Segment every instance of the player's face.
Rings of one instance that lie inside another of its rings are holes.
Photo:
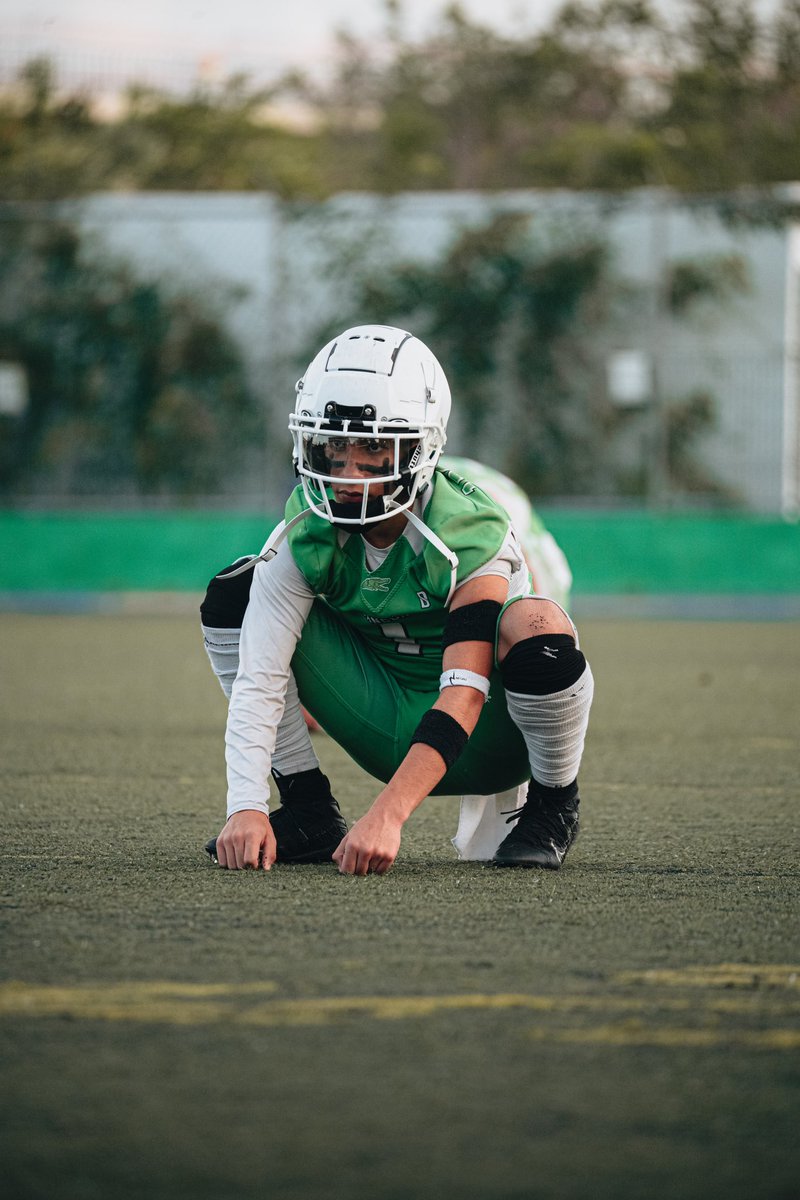
[[[392,439],[368,438],[352,438],[331,436],[327,439],[324,446],[326,473],[334,479],[353,480],[368,479],[372,477],[385,477],[393,473],[394,443]],[[333,483],[334,498],[342,504],[362,500],[363,487],[346,483]],[[383,485],[379,485],[379,491],[383,492]]]
[[[375,498],[383,495],[395,476],[396,439],[367,433],[356,435],[334,430],[321,430],[309,434],[302,439],[302,466],[309,474],[329,483],[335,500],[341,504],[361,503],[371,490]]]
[[[405,472],[412,473],[422,452],[419,432],[388,433],[379,428],[376,432],[329,429],[311,430],[302,436],[298,466],[302,473],[315,481],[315,489],[326,488],[331,499],[337,504],[353,512],[354,519],[362,520],[371,504],[370,519],[374,519],[375,503],[388,498],[392,504],[407,484],[403,480]]]

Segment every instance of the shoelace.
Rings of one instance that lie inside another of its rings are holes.
[[[536,807],[532,807],[529,803],[518,809],[500,813],[507,817],[506,823],[511,824],[517,817],[521,818],[515,828],[524,834],[530,834],[541,831],[553,839],[562,839],[570,834],[567,823],[559,811],[547,810],[540,801]]]

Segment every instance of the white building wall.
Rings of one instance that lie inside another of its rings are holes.
[[[656,362],[659,401],[665,403],[701,388],[715,397],[716,425],[700,442],[705,464],[720,484],[754,510],[775,511],[797,501],[797,378],[786,376],[786,353],[797,354],[800,263],[797,237],[779,229],[725,226],[713,208],[678,203],[668,193],[645,190],[614,198],[566,192],[456,193],[412,193],[386,198],[360,194],[341,195],[319,205],[287,205],[266,194],[167,194],[93,197],[72,207],[96,251],[110,251],[128,260],[139,274],[161,278],[177,289],[202,289],[240,343],[268,413],[267,494],[282,495],[287,483],[288,438],[284,426],[309,340],[327,322],[334,324],[347,292],[348,274],[365,257],[372,264],[436,260],[463,229],[480,225],[502,210],[531,213],[531,228],[540,238],[555,241],[587,232],[607,240],[618,277],[642,292],[639,319],[614,333],[610,348],[647,350]],[[730,254],[743,257],[750,288],[721,304],[697,304],[686,322],[667,318],[661,288],[670,261]],[[787,346],[787,315],[794,300],[794,348]]]

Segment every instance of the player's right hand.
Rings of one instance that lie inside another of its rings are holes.
[[[216,855],[219,865],[228,869],[270,869],[276,858],[276,841],[268,816],[257,810],[245,810],[232,814],[216,839]]]

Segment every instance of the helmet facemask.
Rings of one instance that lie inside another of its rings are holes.
[[[346,406],[336,405],[322,419],[302,412],[292,415],[290,425],[295,447],[295,462],[307,502],[313,511],[336,525],[364,525],[378,522],[409,508],[430,479],[441,449],[437,430],[411,427],[399,422],[388,424],[372,418],[363,410],[349,409],[350,416],[342,416]]]

